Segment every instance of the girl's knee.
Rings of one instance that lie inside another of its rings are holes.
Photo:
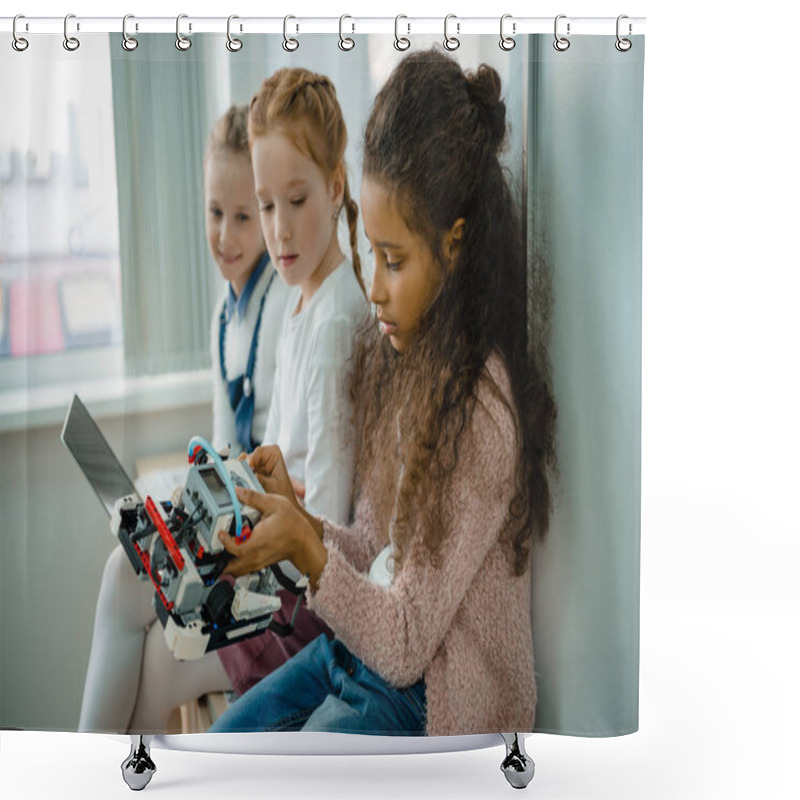
[[[104,568],[98,600],[98,614],[113,616],[115,623],[125,628],[132,628],[143,631],[155,618],[155,611],[152,605],[153,590],[150,584],[139,580],[120,544],[110,553]]]
[[[118,545],[108,556],[103,573],[99,593],[98,605],[99,609],[111,603],[117,604],[117,598],[126,582],[124,572],[125,568],[131,569],[122,547]]]
[[[106,561],[102,578],[101,589],[116,589],[130,582],[131,574],[138,584],[138,580],[121,545],[118,544],[109,555]]]
[[[359,712],[342,699],[333,695],[328,695],[325,699],[308,718],[302,729],[303,731],[320,732],[337,732],[362,729],[362,720]]]
[[[123,549],[121,545],[117,544],[110,553],[106,561],[104,569],[104,580],[107,576],[111,577],[119,572],[120,568],[127,560]]]

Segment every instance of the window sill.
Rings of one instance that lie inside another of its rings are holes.
[[[203,405],[212,403],[212,383],[210,369],[153,377],[95,380],[31,389],[25,388],[0,392],[0,433],[4,433],[62,424],[73,395],[78,394],[96,419]]]

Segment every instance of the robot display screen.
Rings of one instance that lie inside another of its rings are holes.
[[[210,491],[213,500],[220,508],[231,504],[231,500],[223,482],[214,468],[202,470],[201,475],[204,482]]]

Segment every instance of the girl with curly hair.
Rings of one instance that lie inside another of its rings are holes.
[[[556,413],[546,353],[549,294],[545,265],[526,253],[517,202],[498,158],[507,130],[499,74],[484,64],[472,75],[438,50],[405,57],[377,96],[365,132],[361,212],[376,264],[370,295],[378,317],[361,330],[355,350],[352,389],[357,452],[355,519],[348,527],[308,514],[295,500],[279,448],[260,448],[250,461],[262,474],[267,495],[243,491],[239,499],[260,509],[263,517],[244,546],[229,542],[234,573],[289,557],[309,577],[309,606],[334,630],[337,639],[319,638],[241,697],[212,727],[212,731],[301,730],[382,734],[459,734],[532,730],[536,700],[530,617],[530,549],[546,535],[550,513]]]

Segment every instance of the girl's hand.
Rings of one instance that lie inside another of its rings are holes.
[[[306,490],[305,485],[298,480],[290,476],[290,480],[292,487],[299,502],[301,503],[304,501]]]
[[[294,483],[305,493],[304,486],[290,478],[279,445],[263,445],[258,447],[248,456],[248,463],[264,489],[266,493],[281,495],[299,508],[298,493],[295,488]]]
[[[315,590],[321,573],[327,561],[327,550],[302,511],[294,506],[287,498],[279,495],[268,495],[237,487],[236,491],[240,502],[257,509],[261,514],[261,518],[252,531],[248,541],[239,544],[228,533],[220,532],[219,537],[227,551],[234,556],[225,571],[235,577],[253,572],[286,559],[292,562],[303,574],[308,575],[311,585]]]
[[[300,501],[305,497],[305,486],[289,476],[280,447],[276,445],[261,445],[248,458],[248,463],[264,489],[266,493],[279,495],[289,501],[297,510],[301,512],[321,540],[323,534],[321,522],[305,510]]]

